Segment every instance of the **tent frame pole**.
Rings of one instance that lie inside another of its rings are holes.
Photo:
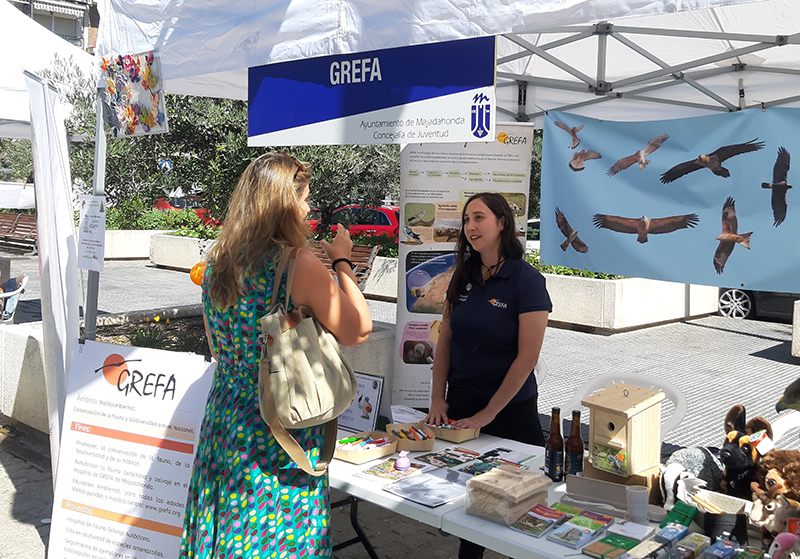
[[[94,158],[93,191],[93,196],[104,196],[106,149],[106,138],[104,126],[102,95],[102,91],[100,87],[97,92],[95,150]],[[99,280],[100,272],[89,269],[87,279],[87,295],[84,325],[84,339],[95,340],[96,336],[98,296],[99,292]]]

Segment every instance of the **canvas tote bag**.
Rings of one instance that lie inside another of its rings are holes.
[[[274,278],[273,303],[269,313],[261,318],[262,344],[258,389],[260,412],[276,440],[298,466],[311,475],[318,476],[323,475],[333,455],[337,429],[337,419],[354,401],[357,389],[357,383],[353,370],[343,357],[340,347],[334,336],[319,323],[307,307],[300,307],[287,314],[298,248],[287,248],[280,252]],[[304,451],[286,429],[311,427],[325,423],[325,436],[322,454],[316,468],[312,467]],[[287,273],[285,299],[282,304],[278,299],[279,288],[285,268]]]

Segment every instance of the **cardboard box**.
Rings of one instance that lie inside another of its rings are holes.
[[[480,429],[449,429],[426,425],[435,435],[437,438],[451,442],[458,443],[477,438],[480,433]]]
[[[660,472],[658,465],[646,470],[630,476],[624,477],[601,470],[593,466],[589,457],[585,457],[584,462],[584,477],[627,485],[642,485],[648,487],[649,491],[649,503],[658,505],[661,501],[661,496],[659,484]]]
[[[421,423],[388,424],[385,431],[397,439],[397,451],[407,450],[410,451],[427,451],[432,450],[436,436],[430,427]],[[392,432],[400,433],[403,429],[407,432],[411,432],[411,427],[424,431],[428,438],[423,440],[410,440],[402,438],[401,436],[395,437]]]
[[[397,449],[397,439],[391,435],[380,431],[369,431],[351,435],[345,438],[365,436],[369,436],[375,439],[386,438],[392,441],[390,445],[364,450],[341,450],[337,439],[336,447],[333,458],[356,464],[360,464],[395,453]]]

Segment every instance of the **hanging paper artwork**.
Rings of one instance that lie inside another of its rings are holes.
[[[152,51],[140,54],[121,55],[109,58],[103,58],[101,67],[104,81],[104,109],[106,124],[113,137],[141,135],[168,132],[167,118],[161,78],[159,60]]]

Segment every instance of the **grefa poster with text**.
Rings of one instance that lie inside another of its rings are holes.
[[[494,141],[481,143],[406,144],[401,150],[400,211],[397,317],[392,403],[416,407],[429,407],[432,364],[435,356],[446,291],[453,273],[455,244],[461,229],[461,215],[464,202],[473,194],[486,191],[498,192],[505,197],[515,216],[515,226],[521,243],[525,244],[533,133],[533,128],[509,125],[499,125]]]
[[[176,558],[179,552],[185,506],[198,436],[214,369],[199,355],[86,341],[83,345],[75,343],[65,410],[48,556],[52,559],[129,559]]]

